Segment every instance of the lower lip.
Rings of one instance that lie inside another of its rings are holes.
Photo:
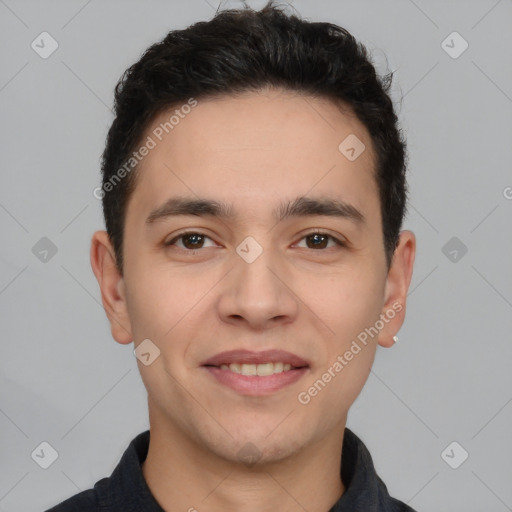
[[[222,384],[242,394],[251,396],[268,395],[296,382],[308,371],[309,367],[299,368],[274,374],[267,376],[248,376],[211,366],[203,367]]]

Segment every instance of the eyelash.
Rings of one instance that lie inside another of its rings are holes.
[[[199,231],[186,231],[177,235],[169,241],[164,243],[164,246],[169,247],[175,245],[176,241],[190,235],[198,235],[213,240],[209,236]],[[331,235],[327,233],[322,232],[317,230],[307,233],[301,237],[300,241],[310,236],[315,235],[320,235],[325,236],[329,238],[335,242],[338,246],[342,247],[346,247],[348,245],[346,243]],[[194,249],[178,248],[188,252],[192,252],[204,249],[202,248]],[[322,249],[319,250],[324,251],[328,249],[326,248]],[[314,251],[320,251],[317,249],[310,249]]]

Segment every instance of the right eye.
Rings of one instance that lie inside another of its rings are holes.
[[[177,241],[183,240],[182,246],[177,245],[180,249],[189,250],[195,250],[203,248],[204,241],[205,239],[212,240],[206,234],[194,231],[187,231],[181,233],[177,235],[172,239],[164,244],[166,247],[176,245]]]

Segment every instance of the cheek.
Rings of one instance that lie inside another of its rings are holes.
[[[132,274],[129,289],[129,315],[136,344],[146,339],[151,340],[159,349],[159,355],[150,365],[146,366],[138,361],[140,375],[152,399],[164,411],[166,403],[174,403],[178,400],[185,401],[179,385],[174,386],[173,376],[178,382],[185,382],[187,377],[186,353],[189,345],[190,332],[194,324],[194,312],[200,299],[208,289],[198,285],[194,287],[190,280],[154,267]]]
[[[127,288],[127,302],[131,324],[136,339],[152,338],[159,344],[169,339],[180,326],[182,321],[190,311],[198,300],[201,290],[193,292],[194,288],[188,281],[177,275],[176,270],[172,273],[163,269],[159,269],[152,265],[140,266],[136,272],[131,272]]]
[[[304,283],[304,297],[310,296],[311,306],[315,312],[333,332],[330,332],[336,340],[338,347],[343,346],[346,342],[351,340],[367,327],[373,324],[379,316],[382,306],[384,294],[384,279],[369,267],[357,269],[352,267],[325,281],[312,293],[311,288],[312,283]],[[316,285],[320,284],[317,279],[313,281]]]
[[[303,390],[311,396],[318,396],[315,400],[315,407],[325,415],[325,422],[337,421],[337,411],[347,411],[360,393],[369,375],[375,356],[377,344],[377,337],[370,334],[365,330],[374,325],[379,316],[379,306],[378,293],[352,293],[348,291],[339,291],[332,298],[332,304],[336,303],[336,307],[331,307],[331,315],[324,321],[334,331],[334,335],[325,336],[325,352],[319,360],[319,364],[308,384],[314,387]]]

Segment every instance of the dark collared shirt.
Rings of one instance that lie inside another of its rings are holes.
[[[45,512],[165,512],[152,495],[142,473],[141,466],[148,454],[150,431],[148,430],[136,436],[131,442],[110,477],[99,480],[92,489],[81,492]],[[371,456],[365,445],[350,429],[346,428],[344,436],[342,451],[341,479],[345,487],[345,492],[329,512],[416,512],[402,502],[389,496],[386,486],[376,473]]]

